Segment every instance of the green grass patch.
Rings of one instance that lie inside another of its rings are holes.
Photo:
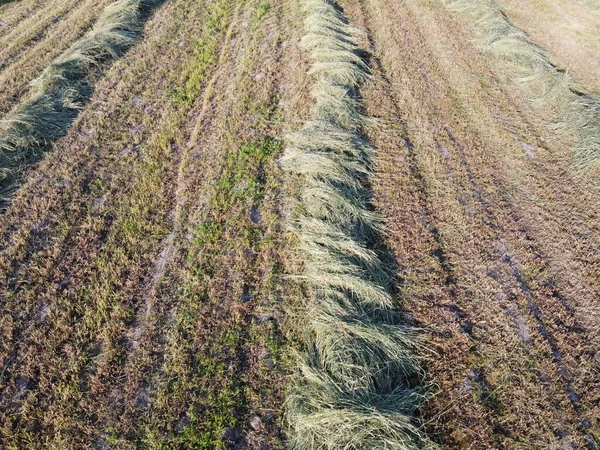
[[[258,289],[252,285],[255,276],[254,260],[245,255],[258,253],[273,242],[265,238],[265,227],[248,219],[249,206],[261,207],[265,192],[272,183],[271,178],[275,158],[281,151],[281,143],[268,138],[263,138],[239,146],[225,155],[221,174],[212,189],[206,218],[196,227],[185,260],[185,277],[178,291],[179,299],[175,325],[170,334],[172,340],[170,356],[157,393],[159,409],[153,423],[147,425],[142,440],[150,448],[170,448],[224,449],[229,447],[228,439],[238,435],[248,403],[249,387],[232,366],[239,364],[238,354],[248,345],[264,342],[270,354],[277,358],[280,349],[276,341],[281,335],[269,328],[257,330],[242,316],[236,314],[223,304],[224,299],[215,293],[213,285],[223,274],[223,269],[240,270],[248,284],[247,295],[256,295]],[[174,427],[169,424],[177,414],[174,408],[178,408],[185,424]],[[241,300],[228,297],[228,302],[234,303]],[[210,326],[211,332],[200,331]],[[272,289],[274,285],[268,284],[266,290]],[[169,406],[176,398],[175,407]]]
[[[263,1],[257,6],[255,15],[258,20],[262,20],[268,13],[271,7],[270,3],[266,1]]]
[[[266,173],[264,168],[271,162],[274,155],[280,152],[282,148],[281,143],[268,139],[246,144],[236,152],[228,154],[224,163],[224,173],[217,182],[217,192],[215,198],[215,206],[222,209],[230,208],[235,203],[243,199],[260,200],[264,193]]]
[[[222,2],[215,6],[215,8],[208,11],[208,20],[201,37],[194,45],[194,59],[183,73],[176,87],[168,91],[168,95],[174,101],[189,105],[194,102],[207,83],[206,75],[211,67],[215,66],[218,56],[218,52],[221,46],[223,38],[223,32],[228,28],[228,19],[232,13],[233,5],[231,2]]]

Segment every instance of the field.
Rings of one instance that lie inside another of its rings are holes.
[[[600,449],[600,60],[600,7],[595,0],[87,0],[0,0],[0,379],[0,450],[43,449],[237,449],[260,450]]]
[[[595,57],[598,51],[598,36],[600,32],[600,6],[597,2],[584,0],[572,2],[564,1],[550,1],[546,0],[519,2],[512,0],[501,0],[499,4],[512,22],[530,34],[535,43],[548,50],[552,53],[558,66],[575,74],[584,84],[587,88],[597,92],[600,88],[599,80],[600,64]]]
[[[79,2],[72,1],[58,2],[49,1],[41,2],[18,2],[5,6],[1,13],[4,23],[0,31],[0,81],[2,88],[0,95],[0,113],[4,114],[26,94],[28,84],[55,58],[59,55],[72,43],[82,36],[87,28],[94,23],[99,13],[111,0]]]

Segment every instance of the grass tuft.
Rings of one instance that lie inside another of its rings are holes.
[[[311,92],[315,100],[311,120],[300,130],[289,136],[281,164],[284,169],[300,177],[299,196],[289,228],[297,236],[299,251],[304,260],[304,269],[291,276],[304,284],[308,293],[306,309],[298,319],[303,329],[304,351],[298,355],[298,373],[288,389],[286,415],[290,428],[289,448],[295,450],[421,449],[434,447],[420,430],[414,414],[423,397],[419,385],[422,375],[416,355],[421,345],[419,332],[405,325],[395,308],[392,293],[393,273],[367,245],[382,233],[381,219],[370,207],[369,183],[375,150],[360,134],[361,130],[374,124],[373,120],[360,112],[359,87],[370,75],[370,70],[363,60],[357,42],[360,32],[349,26],[335,4],[328,0],[302,0],[306,14],[303,46],[310,54],[313,64],[310,72],[317,79]]]
[[[470,17],[478,45],[485,51],[512,63],[510,79],[524,90],[532,100],[552,109],[556,112],[558,119],[555,123],[555,128],[562,133],[573,133],[576,138],[573,160],[574,169],[579,173],[600,167],[600,100],[597,95],[585,91],[576,83],[567,71],[561,70],[551,63],[550,56],[546,50],[534,44],[525,32],[513,25],[497,5],[496,0],[439,0],[449,9]]]

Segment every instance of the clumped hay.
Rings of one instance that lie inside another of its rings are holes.
[[[547,51],[533,43],[527,33],[512,24],[494,0],[439,0],[449,9],[470,17],[477,37],[477,42],[484,50],[512,63],[509,77],[527,93],[531,99],[555,111],[558,118],[555,122],[556,130],[565,133],[573,133],[576,137],[576,145],[574,151],[573,166],[578,171],[586,171],[600,166],[600,100],[597,95],[586,91],[574,81],[568,72],[558,69],[551,61]]]
[[[89,79],[100,64],[117,58],[133,44],[139,36],[143,20],[150,11],[160,4],[162,0],[118,0],[106,7],[91,31],[76,42],[50,64],[32,84],[32,96],[11,110],[0,122],[0,187],[6,187],[15,177],[22,167],[44,151],[65,132],[70,123],[74,120],[90,93]]]
[[[381,219],[369,208],[370,194],[368,187],[374,150],[359,134],[361,129],[372,124],[372,120],[361,113],[358,88],[369,76],[369,69],[361,57],[357,43],[358,31],[350,27],[331,0],[302,0],[306,12],[304,46],[310,52],[313,64],[311,72],[317,79],[312,91],[315,102],[311,119],[302,129],[291,135],[281,163],[286,170],[300,177],[299,196],[290,228],[299,241],[298,247],[304,262],[304,269],[293,277],[303,282],[309,292],[306,309],[299,320],[303,324],[305,349],[298,357],[299,371],[289,386],[285,413],[290,427],[289,448],[296,450],[344,450],[434,448],[433,444],[423,435],[413,416],[424,395],[419,385],[423,375],[415,355],[421,346],[419,332],[402,323],[400,315],[394,310],[394,300],[390,292],[393,274],[367,245],[381,234]]]

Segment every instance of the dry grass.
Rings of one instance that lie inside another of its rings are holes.
[[[573,165],[576,171],[585,171],[596,168],[600,165],[600,102],[595,94],[587,92],[573,80],[569,73],[558,69],[553,65],[546,50],[534,44],[526,33],[513,25],[502,11],[494,0],[441,0],[443,4],[452,10],[469,17],[479,45],[487,52],[511,63],[507,70],[510,80],[523,89],[533,101],[538,102],[555,111],[557,118],[554,124],[557,129],[566,134],[573,133],[578,141],[574,149]]]
[[[0,57],[0,84],[2,88],[0,92],[0,116],[6,114],[13,106],[29,96],[28,84],[39,75],[48,64],[62,53],[74,42],[81,38],[93,25],[104,8],[115,0],[86,0],[75,5],[71,5],[67,2],[63,7],[66,11],[47,11],[48,16],[56,19],[52,22],[46,24],[47,17],[40,18],[33,28],[27,26],[24,31],[21,24],[3,42],[0,38],[0,48],[4,49]]]
[[[293,90],[280,87],[283,79],[291,87],[304,71],[289,33],[297,32],[291,27],[282,32],[281,23],[291,23],[298,13],[275,1],[259,21],[260,1],[231,0],[205,1],[174,0],[161,7],[146,26],[144,40],[113,65],[99,83],[89,106],[19,191],[6,214],[0,218],[3,236],[10,235],[0,256],[2,294],[0,361],[6,370],[0,378],[0,440],[7,449],[26,448],[177,448],[212,449],[233,447],[232,439],[249,450],[281,448],[279,418],[282,401],[282,368],[278,354],[282,339],[277,323],[279,288],[276,283],[280,257],[279,186],[280,172],[274,163],[282,145],[268,137],[281,135],[277,92],[290,96]],[[30,227],[39,221],[44,222],[44,246],[28,239]],[[73,268],[66,289],[55,290],[56,280]],[[28,383],[23,395],[13,395],[24,377]],[[48,315],[37,322],[39,304]],[[21,274],[31,282],[24,290],[20,281]],[[249,423],[258,415],[261,424],[256,428]],[[22,310],[16,322],[10,314]],[[29,268],[12,273],[10,267]],[[194,127],[198,138],[189,140]],[[64,204],[72,205],[65,216]]]
[[[66,18],[78,10],[78,2],[71,0],[63,0],[59,2],[48,2],[31,5],[26,2],[15,4],[12,12],[8,11],[1,16],[4,24],[0,29],[0,67],[4,68],[17,58],[22,52],[41,40],[56,27],[60,28]]]
[[[497,0],[498,6],[507,16],[512,23],[527,33],[532,41],[544,48],[551,53],[552,60],[557,66],[570,72],[578,82],[592,92],[600,92],[600,61],[596,56],[598,52],[598,35],[600,35],[600,16],[590,12],[591,2],[588,7],[581,1],[557,0]]]
[[[117,58],[134,43],[140,33],[143,19],[153,8],[159,4],[161,0],[118,0],[105,8],[92,30],[53,61],[33,83],[33,92],[31,97],[10,111],[0,122],[0,185],[6,187],[19,173],[24,166],[36,158],[63,134],[89,96],[91,88],[89,80],[104,62]]]
[[[587,8],[594,14],[600,14],[600,3],[596,0],[576,0],[576,2],[583,6]]]
[[[456,17],[434,2],[367,0],[342,2],[353,22],[369,33],[375,78],[362,89],[368,114],[377,115],[381,127],[367,132],[381,155],[373,185],[375,203],[386,219],[387,239],[403,272],[400,288],[407,298],[405,306],[421,324],[426,324],[439,351],[437,357],[425,361],[428,376],[440,390],[420,409],[428,433],[448,449],[585,448],[596,441],[598,384],[592,376],[597,320],[597,245],[598,227],[596,190],[570,171],[570,157],[553,134],[539,125],[543,122],[535,109],[526,105],[522,93],[501,81],[488,55],[476,49]]]
[[[597,311],[598,225],[595,196],[578,189],[562,155],[545,147],[549,134],[529,124],[530,111],[490,73],[484,59],[442,5],[420,0],[341,0],[343,15],[333,0],[301,0],[307,12],[303,45],[313,60],[313,101],[306,100],[304,60],[299,53],[296,0],[171,0],[158,10],[144,32],[145,38],[107,71],[75,124],[29,176],[0,222],[0,335],[0,447],[73,449],[192,448],[282,449],[281,415],[287,367],[280,324],[282,301],[303,297],[302,311],[289,317],[302,332],[285,405],[291,434],[287,447],[294,450],[431,449],[430,436],[451,448],[579,448],[598,429],[596,339],[580,330],[582,315]],[[425,393],[419,353],[424,350],[422,336],[398,310],[398,297],[440,346],[438,356],[424,362],[442,391],[421,407]],[[287,236],[282,228],[281,166],[286,169],[295,198]],[[373,77],[359,48],[367,37],[346,24],[345,15],[371,35]],[[288,137],[285,155],[277,137],[304,120],[312,102],[309,123]],[[279,283],[283,267],[296,265],[292,283]],[[38,89],[52,89],[66,81],[53,75]],[[81,102],[75,93],[63,97],[76,111]],[[381,247],[384,238],[398,263]],[[562,303],[573,303],[574,315]]]
[[[392,277],[384,262],[368,246],[376,241],[381,228],[381,219],[369,208],[370,194],[368,186],[374,150],[360,134],[361,129],[374,122],[362,114],[358,93],[360,85],[369,78],[370,70],[361,57],[357,43],[358,31],[349,26],[333,2],[322,0],[304,0],[303,5],[306,12],[304,46],[309,51],[313,65],[310,73],[317,79],[311,92],[315,101],[310,122],[288,138],[288,146],[281,161],[284,169],[300,177],[299,199],[291,225],[304,261],[304,269],[293,277],[301,280],[310,292],[303,318],[305,349],[298,358],[299,372],[288,389],[287,417],[291,432],[289,448],[298,450],[335,449],[410,449],[431,447],[430,443],[419,429],[413,414],[424,396],[416,382],[422,376],[415,353],[419,350],[420,337],[416,331],[402,324],[402,319],[394,309],[395,301],[391,293]]]

